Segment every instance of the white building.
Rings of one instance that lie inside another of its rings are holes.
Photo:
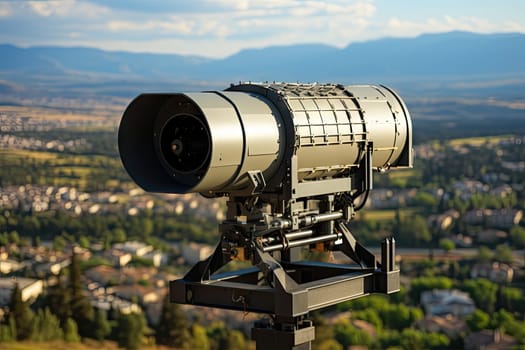
[[[150,252],[154,250],[153,246],[140,242],[136,241],[128,241],[130,242],[118,243],[113,246],[114,250],[115,249],[131,254],[132,256],[141,257]]]
[[[8,259],[4,260],[0,260],[0,273],[4,274],[8,274],[15,271],[19,270],[23,265],[18,262],[14,260]]]
[[[467,293],[456,290],[433,290],[429,291],[426,291],[421,294],[421,303],[427,315],[439,315],[437,316],[452,315],[458,317],[465,317],[473,313],[475,309],[475,304],[474,302]]]
[[[43,292],[44,286],[43,281],[34,279],[18,277],[18,278],[10,278],[0,278],[0,305],[8,305],[11,299],[12,293],[17,283],[21,293],[22,301],[33,301]]]
[[[160,251],[156,250],[157,251],[152,251],[144,255],[144,259],[149,259],[153,262],[153,266],[158,267],[165,265],[168,263],[168,254],[164,253]]]
[[[185,260],[187,264],[192,265],[196,263],[209,257],[213,252],[213,247],[209,245],[191,242],[191,243],[184,245],[182,249],[182,255]]]
[[[495,262],[491,264],[476,264],[471,268],[470,273],[471,278],[475,279],[480,277],[489,279],[491,281],[497,283],[508,283],[512,282],[514,271],[509,265],[501,263]]]

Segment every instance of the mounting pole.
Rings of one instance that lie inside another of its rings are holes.
[[[251,334],[256,343],[256,350],[311,350],[311,344],[315,337],[315,330],[312,321],[300,317],[296,317],[291,319],[282,319],[277,317],[273,320],[263,319],[255,322],[254,327]]]

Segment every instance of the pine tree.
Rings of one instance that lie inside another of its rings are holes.
[[[14,319],[11,314],[11,316],[7,318],[7,324],[1,324],[0,327],[0,343],[6,342],[10,342],[15,341],[17,337],[16,334],[16,327]]]
[[[12,292],[11,298],[9,306],[9,310],[8,317],[13,317],[14,322],[16,329],[17,340],[26,340],[31,337],[32,327],[33,315],[27,303],[22,301],[21,291],[17,283]]]
[[[169,294],[164,299],[159,323],[156,334],[157,343],[178,348],[188,348],[190,344],[191,338],[188,328],[188,324],[186,316],[179,305],[174,303],[170,303],[169,298]]]
[[[69,303],[71,312],[71,316],[75,321],[78,326],[78,330],[81,337],[94,337],[93,330],[94,310],[88,298],[84,295],[82,285],[80,268],[77,254],[73,251],[71,259],[71,263],[69,271],[69,286],[68,286],[70,297]]]
[[[124,348],[127,350],[135,350],[139,349],[146,326],[146,323],[142,314],[131,313],[126,315],[120,314],[117,319],[117,341],[119,346]]]
[[[50,312],[49,308],[46,307],[45,309],[39,309],[36,315],[35,314],[33,325],[32,340],[42,342],[63,339],[64,335],[58,318]]]
[[[93,325],[95,339],[102,341],[111,333],[111,326],[107,319],[106,312],[100,309],[96,309],[98,310],[95,312],[94,327]]]
[[[61,276],[59,276],[57,284],[53,287],[49,289],[45,304],[49,306],[50,310],[57,316],[60,322],[61,327],[64,327],[67,319],[71,317],[70,300],[70,294],[68,289],[64,285],[62,281]]]
[[[64,341],[72,343],[76,343],[80,342],[80,337],[78,332],[78,328],[76,323],[72,318],[68,318],[65,323],[64,330]]]

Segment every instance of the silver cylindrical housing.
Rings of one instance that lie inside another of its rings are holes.
[[[261,192],[267,183],[272,183],[268,190],[275,192],[290,182],[290,177],[305,183],[349,175],[353,167],[358,167],[366,152],[366,148],[373,144],[372,167],[379,168],[412,167],[411,120],[403,101],[391,90],[382,86],[351,86],[311,84],[240,84],[223,91],[165,94],[142,94],[132,101],[123,115],[119,130],[119,150],[124,166],[135,182],[147,191],[178,193],[197,192],[214,194],[234,192],[241,193],[245,189]],[[298,174],[289,174],[294,168]]]
[[[289,96],[286,100],[292,113],[295,132],[299,178],[301,180],[309,180],[335,176],[349,168],[358,166],[365,152],[364,144],[370,141],[373,145],[373,167],[379,169],[395,166],[406,146],[411,124],[410,118],[402,103],[391,90],[380,86],[347,86],[341,94],[334,95],[326,94],[322,95],[318,94],[294,96]]]
[[[141,94],[128,107],[122,118],[119,130],[119,150],[124,166],[135,182],[148,191],[178,193],[226,191],[243,187],[248,181],[247,175],[249,171],[260,171],[264,177],[270,178],[276,170],[283,153],[280,141],[283,137],[280,116],[271,103],[260,96],[237,92],[204,92],[200,93],[170,94]]]

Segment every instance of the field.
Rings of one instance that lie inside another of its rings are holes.
[[[393,209],[379,210],[368,209],[358,213],[358,218],[363,219],[375,221],[391,221],[395,220],[396,210]],[[417,208],[403,208],[398,210],[402,219],[413,215],[417,213]]]
[[[101,155],[84,155],[13,149],[0,149],[0,167],[4,169],[0,175],[0,185],[4,186],[20,184],[22,182],[39,185],[66,186],[74,186],[81,190],[86,190],[96,188],[101,189],[113,187],[121,181],[129,181],[118,158]]]
[[[490,145],[494,145],[499,143],[503,140],[508,139],[512,136],[508,135],[497,135],[499,136],[476,137],[460,138],[454,139],[449,141],[449,144],[453,146],[458,146],[467,145],[476,147],[481,146],[485,144]]]

